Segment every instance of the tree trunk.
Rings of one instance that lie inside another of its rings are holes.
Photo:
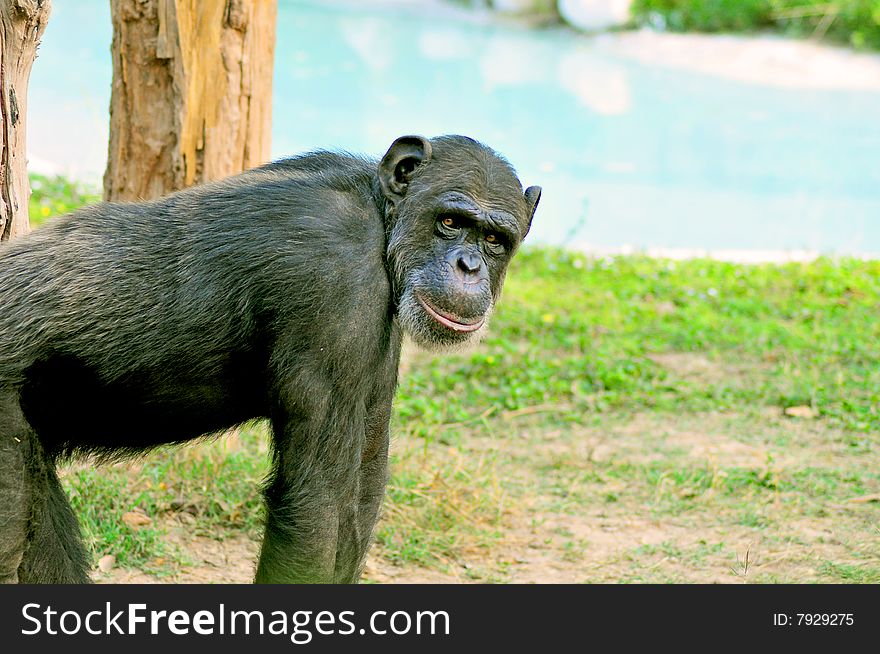
[[[51,5],[50,0],[0,0],[0,124],[0,231],[0,241],[30,231],[28,218],[30,191],[27,169],[26,136],[26,112],[28,83],[38,44],[48,21]]]
[[[114,33],[112,47],[113,69],[109,155],[104,180],[104,198],[110,201],[149,200],[193,184],[221,178],[268,161],[270,154],[272,80],[275,38],[276,0],[110,0]]]

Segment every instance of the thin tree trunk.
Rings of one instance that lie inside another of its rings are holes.
[[[28,83],[38,44],[47,24],[51,7],[50,0],[0,0],[0,124],[0,213],[0,241],[29,232],[29,209],[30,189],[27,171],[26,133],[26,114]]]
[[[115,201],[151,199],[196,183],[221,178],[268,161],[270,154],[272,78],[275,40],[276,0],[110,0],[114,34],[112,46],[113,72],[109,155],[104,180],[104,199]]]

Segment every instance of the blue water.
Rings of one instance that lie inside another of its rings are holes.
[[[438,5],[280,0],[274,90],[273,158],[324,146],[380,155],[395,137],[404,133],[465,133],[503,152],[515,164],[525,184],[542,184],[545,193],[530,240],[557,244],[680,248],[809,249],[832,253],[880,253],[880,93],[875,91],[803,90],[752,84],[685,70],[648,65],[608,54],[590,38],[562,28],[533,29]],[[106,0],[57,0],[32,76],[29,109],[29,148],[32,154],[76,175],[98,179],[105,163],[109,98],[111,28]]]

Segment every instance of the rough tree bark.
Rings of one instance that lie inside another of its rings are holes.
[[[196,183],[221,178],[268,161],[270,154],[272,77],[275,41],[276,0],[110,0],[114,33],[112,47],[113,75],[108,163],[104,178],[105,200],[120,201],[151,199]]]
[[[38,44],[47,24],[51,5],[50,0],[0,0],[0,124],[0,213],[0,241],[29,231],[28,215],[30,192],[27,170],[26,139],[26,111],[28,83]]]

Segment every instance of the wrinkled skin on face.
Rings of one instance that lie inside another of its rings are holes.
[[[515,171],[505,159],[486,146],[466,137],[446,136],[428,140],[421,137],[407,136],[396,140],[380,163],[378,177],[386,202],[386,219],[389,233],[388,258],[400,324],[417,344],[433,349],[454,347],[478,340],[484,332],[493,308],[500,294],[508,264],[528,232],[542,191],[534,185],[524,191]]]

